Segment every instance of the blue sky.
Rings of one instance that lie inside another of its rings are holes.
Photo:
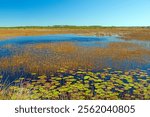
[[[29,25],[36,26],[61,25],[91,25],[112,26],[150,26],[150,0],[0,0],[0,26],[31,26]]]

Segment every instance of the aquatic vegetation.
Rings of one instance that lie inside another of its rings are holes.
[[[110,43],[107,48],[91,47],[92,48],[76,46],[74,43],[66,42],[62,42],[58,43],[53,43],[31,44],[17,48],[16,48],[11,45],[4,47],[10,50],[15,53],[10,56],[0,58],[0,99],[50,99],[54,100],[58,99],[62,100],[81,99],[106,99],[104,100],[111,99],[150,99],[150,69],[144,70],[143,71],[141,66],[149,63],[150,59],[150,50],[140,47],[135,44],[125,43]],[[8,82],[4,82],[7,78]],[[8,86],[4,86],[8,84]]]
[[[139,69],[128,71],[116,71],[112,69],[108,68],[98,71],[88,71],[84,69],[78,69],[74,70],[68,69],[67,71],[71,71],[72,74],[68,73],[66,73],[66,71],[60,72],[62,68],[61,69],[54,73],[54,74],[51,73],[48,75],[52,77],[48,77],[45,75],[38,75],[32,79],[32,78],[29,80],[22,77],[14,81],[16,85],[10,85],[7,89],[3,90],[0,91],[0,98],[3,99],[53,99],[51,100],[62,99],[64,100],[69,99],[106,99],[104,100],[111,99],[124,99],[128,100],[133,99],[150,99],[150,87],[149,83],[150,77],[147,73],[146,71],[139,70]],[[35,75],[32,72],[31,75]],[[143,74],[145,78],[143,80]],[[109,76],[109,79],[106,78]],[[138,81],[137,79],[136,77],[138,77]],[[16,84],[21,83],[18,85]]]
[[[4,76],[0,75],[0,79],[4,78],[2,77]]]
[[[13,73],[17,72],[21,70],[27,72],[32,73],[33,77],[39,74],[41,75],[45,74],[46,75],[50,72],[55,72],[59,69],[59,72],[70,72],[72,71],[67,71],[67,69],[77,69],[81,68],[81,70],[77,71],[80,74],[84,74],[85,71],[82,71],[82,68],[86,68],[87,70],[96,69],[101,69],[107,67],[113,67],[113,68],[122,70],[123,69],[129,69],[129,68],[133,69],[149,63],[150,57],[150,51],[134,44],[124,43],[110,43],[107,48],[100,48],[96,47],[92,48],[76,46],[74,43],[66,42],[63,42],[59,43],[55,43],[27,45],[22,47],[16,48],[11,48],[12,51],[16,51],[14,52],[17,53],[9,57],[4,57],[0,58],[0,71],[8,71]],[[135,48],[133,49],[128,49],[130,48]]]

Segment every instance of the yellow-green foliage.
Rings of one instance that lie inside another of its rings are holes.
[[[145,71],[140,71],[139,69],[130,71],[125,72],[121,71],[115,71],[109,68],[105,68],[102,72],[96,71],[98,72],[86,71],[84,69],[74,70],[67,69],[67,73],[66,71],[58,70],[58,72],[54,74],[48,74],[53,77],[48,78],[46,75],[36,76],[36,79],[31,79],[30,83],[24,79],[24,83],[20,80],[17,80],[17,84],[20,81],[20,83],[18,86],[12,85],[10,86],[6,89],[1,89],[0,92],[0,99],[4,99],[15,100],[19,99],[24,100],[28,99],[33,100],[31,99],[38,100],[48,99],[55,100],[60,100],[73,99],[77,100],[82,99],[86,100],[89,99],[106,99],[104,100],[113,99],[117,100],[120,99],[127,99],[125,100],[134,99],[143,99],[147,100],[150,99],[150,85],[149,87],[150,78]],[[37,73],[31,73],[33,76]],[[62,75],[67,74],[66,77]],[[128,72],[128,76],[127,73]]]

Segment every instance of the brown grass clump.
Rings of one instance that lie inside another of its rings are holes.
[[[78,49],[79,48],[72,43],[66,42],[62,42],[64,43],[56,43],[42,44],[38,44],[33,47],[36,49],[50,49],[50,51],[53,51],[57,53],[72,53],[77,51]]]
[[[68,42],[63,42],[61,43],[50,43],[44,44],[28,45],[24,47],[21,54],[17,54],[10,57],[1,58],[0,61],[0,68],[4,70],[4,69],[8,69],[14,71],[18,70],[18,69],[23,67],[26,71],[31,73],[33,72],[37,72],[41,74],[51,72],[53,72],[61,68],[71,68],[75,69],[81,67],[86,69],[90,69],[90,68],[94,69],[106,67],[110,66],[110,62],[111,63],[113,67],[119,68],[122,63],[122,62],[129,61],[131,62],[125,64],[130,66],[130,63],[135,62],[142,64],[146,64],[148,61],[150,57],[150,51],[140,47],[134,44],[124,43],[110,43],[107,48],[103,48],[91,47],[92,48],[86,47],[80,47]]]

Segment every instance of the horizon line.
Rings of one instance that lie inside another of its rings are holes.
[[[46,27],[50,27],[48,28],[53,27],[55,28],[56,27],[62,28],[65,27],[150,27],[150,25],[144,26],[146,25],[140,26],[120,26],[122,25],[118,26],[113,26],[115,25],[110,26],[98,25],[20,25],[16,26],[0,26],[0,28],[19,28],[32,27],[44,27],[42,28]]]

